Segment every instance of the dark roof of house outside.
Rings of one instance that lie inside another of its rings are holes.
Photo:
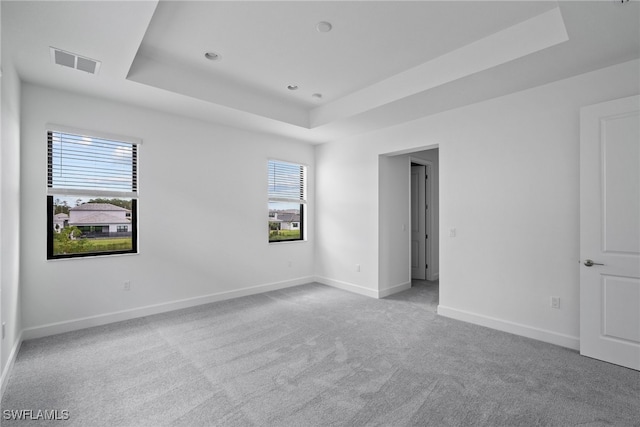
[[[86,203],[69,209],[71,210],[76,211],[129,211],[129,210],[112,204],[104,203]]]
[[[130,219],[122,218],[102,212],[96,212],[96,213],[87,215],[83,217],[78,220],[70,222],[70,225],[97,225],[120,224],[130,224]]]
[[[277,219],[283,222],[299,222],[300,220],[300,215],[296,213],[282,212],[278,212],[278,214]]]

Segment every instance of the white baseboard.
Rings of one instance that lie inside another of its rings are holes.
[[[6,387],[8,383],[8,379],[15,363],[16,358],[20,348],[23,340],[23,336],[22,332],[20,332],[12,348],[7,361],[5,365],[2,370],[2,374],[0,380],[0,401],[4,394]]]
[[[379,298],[379,291],[367,288],[347,282],[331,279],[324,277],[316,276],[315,281],[322,284],[344,290],[358,294],[374,298]]]
[[[315,276],[315,281],[322,284],[369,297],[380,299],[411,288],[411,281],[379,290],[375,290],[367,288],[351,283],[328,278],[319,276]]]
[[[411,288],[411,281],[404,283],[387,288],[378,290],[378,298],[384,298],[391,295],[407,290]]]
[[[526,325],[469,312],[439,305],[438,304],[437,313],[442,316],[475,324],[510,333],[576,350],[580,349],[580,342],[578,337],[571,336]]]
[[[162,313],[220,301],[291,287],[313,282],[315,278],[310,276],[286,281],[264,284],[231,291],[227,291],[196,297],[152,305],[115,312],[43,325],[23,329],[22,336],[23,340],[33,339],[82,329]]]

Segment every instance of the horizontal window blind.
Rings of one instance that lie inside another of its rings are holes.
[[[268,165],[268,197],[270,201],[290,202],[294,202],[302,204],[306,203],[306,167],[302,165],[274,160],[269,160]]]
[[[137,145],[133,143],[53,131],[48,131],[48,194],[86,194],[100,196],[125,197],[137,197]]]

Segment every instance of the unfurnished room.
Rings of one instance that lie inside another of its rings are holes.
[[[548,1],[0,1],[0,190],[1,425],[13,426],[640,426],[640,0]]]

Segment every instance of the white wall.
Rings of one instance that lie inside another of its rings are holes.
[[[1,95],[1,106],[0,185],[0,284],[1,296],[0,301],[2,322],[6,322],[6,335],[1,344],[1,356],[2,384],[4,387],[8,367],[20,341],[21,324],[19,274],[19,262],[20,242],[19,237],[20,215],[20,94],[21,83],[13,66],[8,59],[3,57],[2,62]]]
[[[21,257],[23,318],[26,338],[207,301],[311,281],[313,276],[314,202],[314,150],[311,146],[277,137],[248,132],[98,99],[25,84],[23,88],[22,143],[22,206]],[[46,123],[50,123],[143,139],[139,154],[139,255],[46,261]],[[267,159],[271,157],[309,165],[308,242],[268,244],[267,223]],[[132,291],[123,291],[123,281],[132,281]],[[146,310],[139,308],[175,302]]]
[[[315,269],[318,282],[327,284],[374,297],[378,296],[378,158],[378,154],[373,151],[364,149],[358,144],[340,144],[336,143],[316,146],[316,244],[316,256]],[[323,213],[318,216],[318,209]],[[359,272],[356,266],[360,266]]]
[[[378,287],[382,297],[396,291],[407,289],[411,286],[410,251],[411,220],[410,215],[410,158],[406,156],[380,156],[379,161],[379,261],[379,276]]]
[[[333,142],[316,148],[318,229],[324,231],[317,236],[317,274],[330,281],[366,287],[374,292],[384,285],[374,275],[353,273],[353,263],[358,261],[376,264],[379,252],[377,212],[379,208],[379,155],[439,146],[440,188],[440,313],[572,347],[577,347],[579,320],[579,107],[639,93],[639,62],[636,60],[511,95],[449,111],[376,132]],[[550,309],[549,298],[552,294],[562,297],[562,310]],[[457,228],[457,237],[449,238],[449,228]],[[391,253],[402,248],[383,248]],[[324,232],[330,225],[331,234]]]

